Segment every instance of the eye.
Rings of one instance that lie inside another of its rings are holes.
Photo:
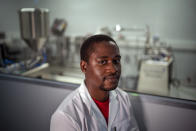
[[[119,64],[120,63],[120,59],[114,59],[113,62],[115,64]]]
[[[99,64],[103,65],[107,64],[107,60],[101,60],[100,59]]]

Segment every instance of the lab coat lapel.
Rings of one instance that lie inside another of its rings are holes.
[[[111,126],[118,112],[119,108],[119,101],[117,99],[117,95],[115,91],[116,90],[110,92],[110,96],[109,111],[109,121],[108,126],[112,127]]]
[[[107,124],[105,119],[103,115],[99,109],[96,105],[95,103],[92,103],[91,107],[92,106],[93,115],[95,115],[95,119],[97,119],[100,123],[102,125],[106,128],[107,128]]]
[[[107,124],[104,117],[101,112],[93,101],[90,95],[91,94],[89,94],[84,82],[83,82],[80,89],[80,93],[82,98],[84,102],[87,106],[89,110],[89,112],[91,115],[95,115],[95,118],[99,120],[97,121],[100,121],[101,125],[103,125],[103,127],[107,128]],[[108,128],[110,131],[113,122],[115,119],[117,115],[119,108],[119,102],[117,98],[117,95],[115,90],[111,91],[110,90],[109,100],[110,98],[109,103],[109,113]]]
[[[99,109],[92,99],[88,91],[84,82],[81,84],[80,93],[82,98],[84,103],[86,103],[84,104],[88,106],[87,107],[91,116],[95,115],[94,116],[98,121],[100,121],[101,124],[105,126],[103,127],[107,127],[107,124],[104,117]]]

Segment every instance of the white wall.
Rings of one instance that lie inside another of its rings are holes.
[[[140,26],[144,26],[145,24],[149,24],[153,34],[159,34],[162,39],[183,40],[187,40],[190,42],[196,40],[196,31],[194,27],[196,26],[196,1],[194,0],[129,0],[60,0],[56,1],[50,0],[0,0],[0,31],[5,31],[9,34],[14,34],[19,37],[19,25],[17,11],[19,8],[30,7],[38,7],[47,8],[51,10],[50,19],[51,24],[55,18],[63,18],[67,20],[69,25],[68,24],[67,34],[73,35],[78,34],[83,35],[89,33],[94,33],[98,27],[102,26],[106,26],[113,27],[117,24],[120,24],[126,27]]]

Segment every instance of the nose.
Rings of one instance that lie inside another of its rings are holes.
[[[108,62],[107,72],[110,73],[114,73],[118,72],[118,66],[111,62],[109,64]]]

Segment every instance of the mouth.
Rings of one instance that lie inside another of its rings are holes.
[[[115,83],[119,81],[119,76],[117,75],[109,75],[111,76],[107,76],[103,79],[105,80],[112,83]]]
[[[121,75],[115,74],[111,75],[105,76],[103,80],[104,80],[104,87],[102,88],[104,91],[108,91],[116,89],[116,88],[118,85],[119,80],[120,76]]]

